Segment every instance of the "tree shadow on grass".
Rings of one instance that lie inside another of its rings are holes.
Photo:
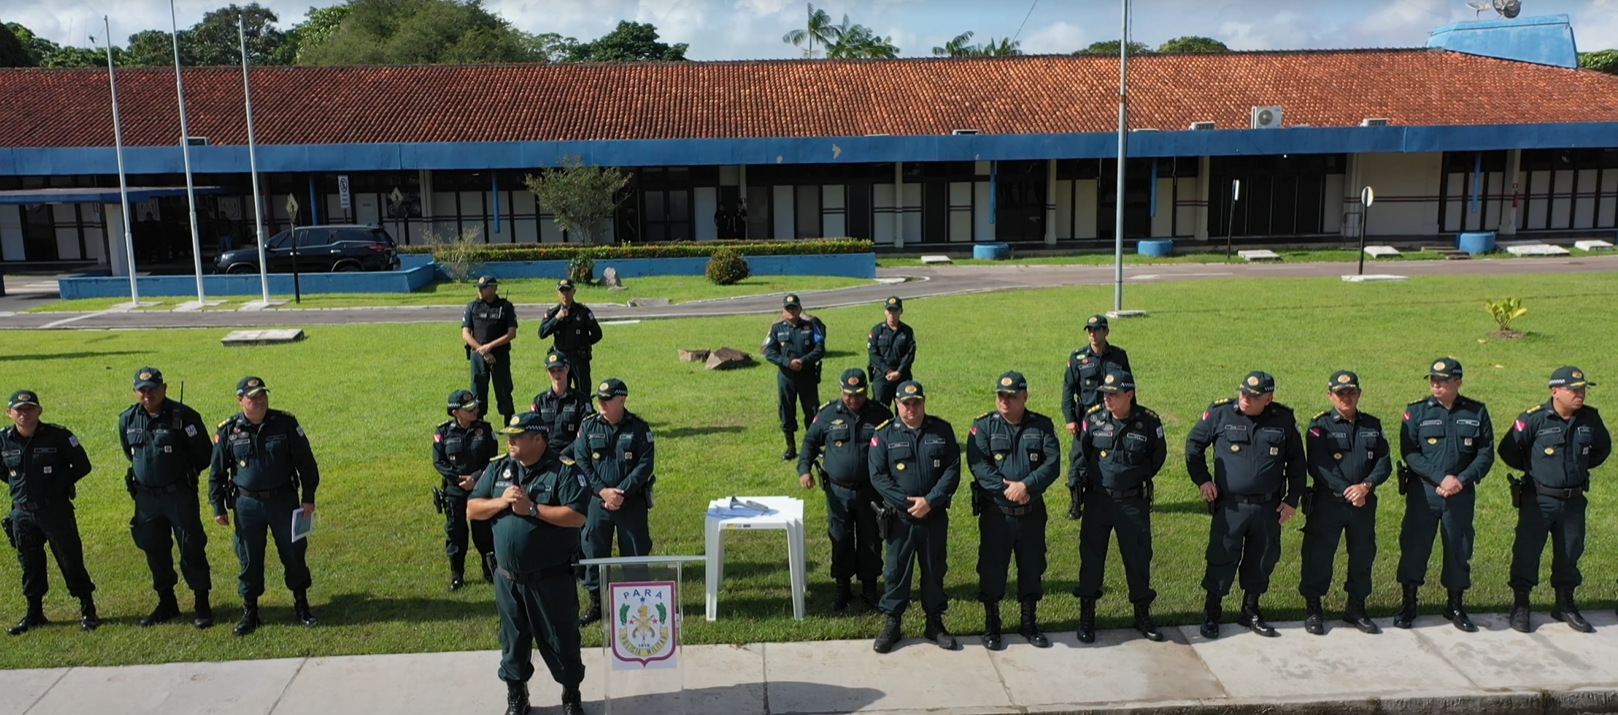
[[[1153,503],[1152,508],[1153,513],[1178,514],[1208,514],[1208,503],[1200,500],[1190,500],[1188,501],[1166,502]]]
[[[149,353],[138,351],[83,351],[79,352],[28,354],[8,354],[0,355],[0,362],[13,361],[21,362],[28,361],[41,361],[60,360],[136,355],[145,355]]]
[[[492,615],[493,609],[490,603],[422,597],[398,598],[376,598],[364,593],[335,594],[325,604],[314,604],[315,613],[321,625],[351,625],[396,622],[419,623],[441,621],[457,621],[472,617]],[[263,607],[264,621],[291,621],[293,617],[291,606],[281,607]]]
[[[655,436],[667,439],[673,439],[685,437],[693,437],[727,433],[739,433],[745,431],[746,427],[739,425],[710,425],[706,426],[682,427],[667,429],[661,429],[654,427],[653,431]]]

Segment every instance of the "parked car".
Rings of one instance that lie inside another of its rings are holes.
[[[297,268],[301,272],[380,271],[397,270],[400,264],[395,242],[383,228],[370,225],[317,225],[297,228],[279,233],[268,240],[265,249],[270,273],[289,273],[293,271],[295,240]],[[216,273],[258,273],[258,249],[256,245],[222,253],[216,260]]]

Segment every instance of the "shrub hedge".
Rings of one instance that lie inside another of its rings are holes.
[[[873,242],[860,239],[838,238],[834,239],[809,239],[785,241],[713,241],[590,246],[561,244],[505,244],[474,246],[467,251],[466,259],[473,264],[506,261],[533,261],[570,260],[577,256],[585,256],[598,261],[609,259],[710,258],[717,249],[729,249],[745,256],[828,255],[868,253],[873,251]],[[401,254],[435,254],[435,245],[398,247]]]

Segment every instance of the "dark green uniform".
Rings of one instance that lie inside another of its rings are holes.
[[[1374,489],[1388,480],[1392,472],[1390,448],[1379,419],[1360,411],[1353,420],[1345,419],[1341,413],[1332,410],[1316,415],[1308,425],[1305,441],[1308,469],[1313,481],[1302,547],[1302,575],[1298,592],[1306,598],[1321,598],[1329,591],[1338,543],[1347,532],[1347,576],[1345,591],[1351,599],[1364,599],[1370,595],[1372,570],[1377,548],[1375,531],[1377,500]],[[1373,488],[1361,508],[1345,500],[1344,491],[1357,484],[1366,484]]]
[[[568,316],[559,319],[555,316],[563,309],[564,304],[557,304],[544,313],[539,332],[539,338],[553,337],[554,349],[565,354],[570,366],[569,384],[572,389],[582,392],[591,390],[591,361],[593,357],[593,346],[602,340],[603,332],[592,311],[585,305],[575,302],[568,310]]]
[[[569,451],[579,432],[582,421],[596,413],[590,397],[583,392],[571,389],[559,395],[548,389],[533,397],[530,411],[541,415],[550,429],[551,437],[547,447],[553,456],[561,457]]]
[[[498,677],[508,683],[525,683],[533,676],[532,646],[537,642],[541,656],[555,681],[567,689],[577,689],[584,676],[577,616],[579,606],[571,562],[579,539],[579,529],[564,527],[524,514],[515,514],[508,508],[491,519],[498,568],[495,589],[502,654]],[[540,462],[528,468],[506,455],[489,464],[469,497],[473,499],[497,499],[511,484],[521,487],[533,503],[540,506],[564,506],[584,514],[591,500],[586,477],[575,466],[563,463],[548,451]]]
[[[879,499],[869,479],[868,455],[876,426],[892,419],[889,410],[873,400],[867,400],[860,412],[853,412],[841,399],[823,405],[806,431],[798,464],[798,474],[812,474],[811,465],[819,458],[825,471],[821,485],[826,494],[828,536],[832,545],[830,569],[834,580],[844,584],[856,576],[869,590],[874,588],[881,569],[882,545],[878,537],[875,512],[871,503]]]
[[[45,548],[48,543],[70,593],[81,601],[92,597],[95,587],[84,565],[83,550],[72,501],[76,495],[76,483],[91,472],[92,468],[85,450],[71,431],[58,425],[40,422],[32,437],[22,437],[14,426],[0,430],[0,457],[5,465],[12,506],[9,519],[12,538],[21,569],[23,592],[32,605],[48,593]]]
[[[485,412],[491,403],[489,399],[489,383],[492,377],[499,413],[508,421],[515,412],[512,399],[511,347],[508,343],[490,352],[495,359],[491,365],[466,345],[466,351],[470,367],[470,387]],[[467,305],[463,313],[462,329],[471,329],[473,339],[482,345],[491,342],[519,327],[514,306],[503,297],[497,297],[492,301],[474,300]]]
[[[1084,507],[1080,528],[1080,572],[1076,593],[1081,599],[1101,598],[1107,552],[1112,532],[1116,533],[1132,604],[1150,604],[1157,594],[1151,587],[1151,563],[1153,555],[1150,513],[1151,483],[1166,461],[1167,447],[1163,426],[1156,413],[1136,403],[1127,419],[1119,420],[1103,405],[1093,406],[1083,418],[1075,447],[1080,453],[1072,460],[1081,486]]]
[[[782,430],[790,435],[796,432],[799,426],[797,411],[801,407],[804,423],[812,422],[818,403],[818,388],[821,376],[821,363],[825,350],[825,331],[817,319],[805,316],[800,318],[796,324],[784,319],[775,322],[766,336],[762,350],[765,360],[778,367],[778,411]],[[801,360],[801,369],[796,371],[789,368],[793,359]],[[789,437],[789,447],[794,445]]]
[[[1201,586],[1212,596],[1228,595],[1239,569],[1241,587],[1251,598],[1268,591],[1271,575],[1280,555],[1281,526],[1277,511],[1282,502],[1295,508],[1306,486],[1307,468],[1304,450],[1292,410],[1274,401],[1255,418],[1243,414],[1234,400],[1226,399],[1213,403],[1190,432],[1186,444],[1186,465],[1192,481],[1199,486],[1212,480],[1219,492],[1213,515],[1206,557],[1208,566]],[[1214,450],[1214,467],[1211,474],[1205,456],[1210,447]]]
[[[1499,444],[1499,457],[1510,467],[1524,471],[1524,492],[1520,499],[1509,584],[1514,590],[1527,591],[1538,585],[1540,559],[1548,535],[1552,545],[1552,587],[1559,590],[1577,588],[1583,581],[1578,564],[1584,550],[1587,500],[1585,494],[1590,487],[1590,471],[1604,463],[1612,452],[1611,436],[1596,408],[1585,405],[1563,420],[1550,400],[1521,414]]]
[[[1070,354],[1065,372],[1062,396],[1062,414],[1067,424],[1078,424],[1092,408],[1102,404],[1101,393],[1097,391],[1107,374],[1132,372],[1127,352],[1123,349],[1114,345],[1109,345],[1104,353],[1097,354],[1088,345]],[[1078,487],[1079,479],[1075,472],[1082,454],[1078,446],[1079,437],[1075,436],[1069,460],[1069,472],[1065,484],[1076,504],[1079,500]]]
[[[155,592],[170,595],[178,581],[170,553],[176,541],[179,547],[180,569],[190,590],[203,595],[211,590],[210,569],[206,554],[207,538],[201,520],[198,491],[200,474],[209,467],[213,444],[198,412],[172,399],[165,399],[158,415],[150,415],[139,403],[128,408],[119,417],[118,432],[123,453],[132,462],[128,486],[135,503],[135,512],[130,524],[133,541],[145,553]]]
[[[1450,591],[1463,591],[1471,587],[1470,564],[1474,541],[1475,485],[1487,475],[1494,462],[1494,432],[1486,405],[1458,394],[1452,408],[1447,409],[1432,396],[1410,403],[1404,414],[1401,435],[1401,457],[1418,479],[1407,487],[1406,508],[1400,535],[1401,556],[1396,577],[1403,586],[1423,585],[1435,535],[1442,529],[1444,556],[1440,582]],[[1436,488],[1447,475],[1453,475],[1463,484],[1462,492],[1447,498],[1437,495]]]
[[[914,333],[910,326],[900,321],[897,328],[889,328],[885,321],[873,327],[868,335],[868,369],[871,387],[871,398],[891,408],[894,397],[894,391],[898,383],[912,379],[912,369],[916,355],[916,343]],[[888,380],[885,374],[890,371],[900,373],[896,379]]]
[[[918,429],[910,429],[898,418],[878,426],[867,457],[870,481],[886,506],[899,511],[888,527],[884,575],[885,593],[877,609],[895,618],[902,615],[910,602],[912,578],[916,562],[920,562],[922,607],[929,616],[937,617],[948,608],[944,580],[947,570],[948,509],[960,481],[960,447],[949,423],[929,414]],[[908,497],[925,497],[931,509],[928,515],[919,521],[906,512],[912,506]]]
[[[591,495],[582,539],[586,558],[610,558],[615,533],[618,541],[619,555],[624,557],[649,555],[652,548],[648,519],[653,503],[653,488],[655,483],[653,435],[645,421],[627,410],[618,424],[611,424],[599,412],[585,419],[572,448],[578,467],[586,477]],[[610,487],[624,490],[623,503],[618,510],[608,510],[599,492]],[[600,569],[586,569],[585,588],[592,593],[600,593]],[[639,571],[626,568],[626,576]]]
[[[452,418],[437,427],[434,434],[433,463],[442,479],[446,538],[445,547],[453,574],[463,574],[469,537],[480,558],[495,551],[489,521],[467,521],[466,508],[469,492],[460,488],[459,481],[462,476],[478,477],[501,450],[490,423],[476,419],[469,427],[463,428]]]
[[[273,537],[284,572],[285,585],[298,597],[305,593],[312,581],[305,559],[307,539],[291,540],[292,513],[304,503],[314,504],[320,476],[310,443],[295,416],[272,408],[258,426],[239,413],[221,423],[216,433],[210,473],[210,496],[215,516],[225,516],[230,492],[235,491],[235,549],[241,565],[237,593],[251,604],[264,592],[263,572],[266,555],[266,530]]]
[[[1043,494],[1060,476],[1060,444],[1051,418],[1027,409],[1018,425],[1013,425],[997,412],[986,413],[973,421],[967,446],[968,464],[973,477],[973,489],[980,499],[979,519],[980,543],[978,552],[979,600],[989,605],[1005,598],[1008,568],[1014,555],[1018,571],[1018,602],[1038,602],[1044,596],[1042,578],[1046,568],[1046,528],[1048,517]],[[1026,504],[1018,504],[1005,497],[1006,481],[1023,483],[1030,497]]]

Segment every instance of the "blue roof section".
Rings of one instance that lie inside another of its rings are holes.
[[[1569,15],[1553,15],[1538,17],[1521,17],[1512,20],[1500,19],[1456,23],[1435,29],[1430,35],[1427,47],[1492,58],[1560,67],[1572,69],[1578,66],[1577,50]]]
[[[0,191],[0,205],[15,204],[121,204],[120,190],[116,188],[45,188],[41,189]],[[186,195],[187,191],[185,187],[143,188],[132,187],[127,190],[130,203],[144,202],[156,198]],[[201,195],[226,193],[226,189],[219,187],[195,187],[195,193]]]
[[[285,173],[362,171],[528,169],[558,165],[563,157],[579,156],[585,164],[623,167],[917,162],[1115,158],[1117,136],[1111,132],[1078,134],[600,141],[560,142],[307,145],[259,147],[258,162],[261,173]],[[1240,156],[1341,153],[1413,153],[1517,149],[1618,148],[1618,120],[1606,123],[1325,128],[1156,132],[1133,132],[1128,147],[1131,157]],[[0,176],[109,175],[117,173],[114,148],[0,148]],[[206,174],[247,174],[247,148],[239,146],[191,147],[194,172]],[[179,147],[137,147],[124,150],[129,174],[178,174],[184,170]]]

